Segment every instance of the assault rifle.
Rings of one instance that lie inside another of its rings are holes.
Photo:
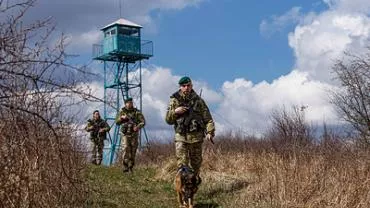
[[[122,131],[124,134],[128,134],[132,133],[134,126],[136,126],[137,123],[135,118],[130,117],[132,116],[126,115],[127,119],[125,119],[122,125]]]
[[[91,135],[94,138],[99,138],[101,135],[99,131],[101,128],[101,123],[94,122],[92,119],[88,119],[88,123],[93,127],[91,131],[90,129]]]
[[[93,127],[91,131],[93,132],[97,131],[98,133],[99,129],[99,124],[95,122],[91,119],[88,119],[88,123]]]

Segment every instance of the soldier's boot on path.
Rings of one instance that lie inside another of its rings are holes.
[[[196,177],[196,185],[199,186],[202,182],[202,180],[198,174]]]
[[[128,166],[124,164],[123,167],[123,173],[126,173],[130,171]]]
[[[123,173],[125,173],[129,172],[129,168],[126,162],[123,162],[123,171],[122,169]]]
[[[134,163],[132,160],[129,160],[128,163],[128,168],[130,173],[134,172],[133,171]]]
[[[101,159],[97,159],[99,160],[96,160],[96,165],[101,165]]]

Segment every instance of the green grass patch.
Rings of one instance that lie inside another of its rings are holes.
[[[86,203],[87,207],[95,207],[126,208],[159,207],[172,207],[176,206],[176,196],[173,190],[172,184],[162,181],[154,180],[155,170],[154,168],[141,168],[135,169],[134,173],[123,173],[120,168],[114,167],[92,166],[88,168],[87,176],[90,188],[88,201]]]
[[[123,173],[119,167],[90,166],[87,170],[86,175],[89,185],[89,196],[85,207],[108,208],[171,208],[178,207],[177,198],[172,181],[157,180],[155,177],[157,170],[152,167],[140,167],[135,169],[133,173]],[[209,190],[205,191],[202,183],[200,191],[195,196],[195,208],[222,208],[221,204],[227,199],[228,201],[231,198],[232,194],[226,194],[224,193],[209,195]]]

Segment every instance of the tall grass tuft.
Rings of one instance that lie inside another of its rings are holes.
[[[203,162],[201,173],[203,180],[199,193],[203,198],[216,200],[222,207],[333,207],[337,208],[354,207],[370,207],[370,152],[365,148],[361,148],[350,142],[344,142],[337,137],[303,145],[297,145],[293,143],[280,143],[271,137],[263,139],[259,139],[251,137],[245,138],[238,136],[224,135],[216,138],[216,144],[204,143]],[[172,180],[174,175],[175,160],[172,145],[156,146],[161,148],[156,152],[155,148],[151,150],[157,154],[162,154],[161,159],[165,162],[154,161],[159,168],[157,177],[164,180]]]

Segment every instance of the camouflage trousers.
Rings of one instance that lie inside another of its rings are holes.
[[[100,164],[102,160],[103,156],[104,140],[105,139],[95,138],[91,138],[92,146],[91,158],[93,163]]]
[[[122,143],[123,147],[122,149],[123,153],[122,152],[123,165],[123,169],[126,170],[132,169],[135,163],[135,159],[136,153],[138,146],[138,136],[137,134],[135,135],[122,135],[121,138]]]
[[[197,176],[199,173],[202,161],[202,143],[204,142],[189,143],[178,141],[175,142],[176,154],[178,168],[182,165],[186,165],[192,168]]]

